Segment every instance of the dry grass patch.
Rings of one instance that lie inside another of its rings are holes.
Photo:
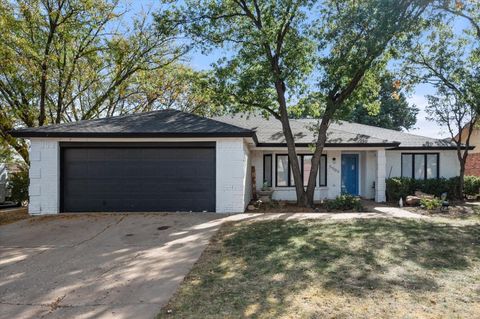
[[[243,222],[226,224],[221,228],[168,305],[162,309],[159,318],[239,318],[243,317],[264,318],[475,318],[480,312],[480,223],[458,224],[409,220],[377,219],[334,222],[317,220],[298,221]]]
[[[0,211],[0,225],[3,225],[12,223],[21,220],[26,219],[31,217],[28,213],[27,209],[25,208],[17,208],[15,209],[8,210],[2,211]]]

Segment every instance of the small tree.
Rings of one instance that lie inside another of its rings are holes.
[[[415,82],[427,83],[433,85],[437,93],[428,97],[428,112],[432,120],[447,128],[456,145],[458,159],[460,163],[460,179],[459,192],[463,195],[465,167],[470,145],[470,136],[480,113],[480,33],[477,32],[480,26],[479,3],[471,2],[468,6],[460,1],[440,1],[436,7],[436,18],[432,20],[432,26],[422,42],[416,44],[407,59],[406,71]],[[464,30],[455,30],[455,22],[460,18],[469,22]]]
[[[428,103],[427,112],[432,120],[447,128],[450,136],[456,145],[457,156],[460,162],[459,183],[459,194],[463,194],[464,186],[465,167],[468,155],[470,144],[470,138],[478,118],[478,114],[476,110],[467,105],[460,99],[456,96],[450,93],[448,89],[440,89],[437,96],[428,96]]]

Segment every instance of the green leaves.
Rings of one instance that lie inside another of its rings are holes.
[[[128,100],[136,91],[137,84],[132,79],[139,72],[155,71],[175,61],[189,49],[180,43],[175,43],[178,30],[173,24],[166,24],[161,28],[153,29],[146,16],[129,16],[127,21],[122,20],[124,12],[118,0],[71,0],[59,1],[17,0],[0,3],[0,25],[5,32],[0,39],[0,103],[3,112],[0,119],[0,137],[19,152],[28,161],[23,143],[17,143],[7,134],[9,129],[20,126],[33,126],[73,121],[113,115],[137,108],[129,104],[135,99]]]
[[[354,122],[397,130],[409,129],[413,128],[416,122],[416,117],[419,111],[417,107],[409,105],[404,94],[400,90],[402,85],[396,80],[392,74],[387,74],[380,76],[381,88],[377,99],[371,104],[364,105],[362,104],[357,104],[350,113],[346,114],[342,119]]]
[[[314,1],[297,0],[279,1],[241,1],[189,0],[182,6],[177,6],[167,14],[181,25],[181,32],[187,35],[199,49],[205,52],[212,48],[227,48],[229,55],[228,60],[220,60],[214,65],[217,87],[227,102],[232,102],[229,106],[233,111],[243,107],[252,111],[252,105],[257,105],[262,109],[268,109],[274,112],[278,112],[276,93],[273,84],[276,80],[284,82],[290,99],[298,98],[315,66],[315,43],[309,34],[312,26],[307,21],[307,10],[313,6]]]
[[[439,15],[432,19],[431,27],[426,34],[423,41],[419,40],[413,47],[405,65],[405,71],[414,82],[427,83],[433,85],[436,91],[434,95],[428,97],[429,104],[427,110],[431,118],[449,130],[452,136],[456,135],[463,127],[476,119],[480,110],[480,66],[479,61],[480,37],[477,38],[476,28],[480,23],[480,15],[476,9],[480,9],[478,2],[464,1],[459,4],[452,1],[438,2],[434,13]]]

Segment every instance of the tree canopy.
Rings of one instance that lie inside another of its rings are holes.
[[[357,106],[346,116],[343,119],[348,121],[396,130],[408,130],[413,129],[417,121],[417,116],[419,109],[414,105],[410,105],[404,93],[400,91],[397,82],[391,74],[387,75],[381,77],[381,86],[378,97],[379,104],[379,108],[374,110],[370,110],[362,105]]]
[[[162,17],[168,16],[181,27],[181,33],[192,39],[195,45],[205,51],[215,48],[228,48],[229,55],[215,64],[215,77],[222,101],[234,112],[259,110],[266,116],[271,116],[281,121],[295,183],[298,203],[302,205],[312,205],[316,178],[321,154],[326,140],[326,132],[331,120],[348,114],[355,105],[361,102],[368,108],[378,108],[376,97],[380,88],[378,75],[394,52],[421,27],[421,16],[431,1],[395,0],[349,1],[329,0],[324,1],[302,0],[224,0],[186,0],[169,10],[161,13]],[[311,97],[318,99],[321,110],[310,110],[322,118],[316,130],[317,136],[308,185],[305,192],[295,148],[295,141],[289,124],[289,107],[303,105],[298,102]],[[157,18],[157,24],[161,26],[161,21]]]
[[[434,94],[427,96],[428,100],[427,112],[431,119],[447,129],[451,137],[457,144],[457,154],[460,164],[460,193],[463,193],[463,181],[471,134],[480,113],[480,1],[454,1],[444,0],[434,2],[434,15],[430,20],[431,24],[425,35],[414,43],[410,53],[406,55],[405,71],[414,83],[426,83],[432,85],[435,90]],[[462,134],[464,130],[468,130],[467,134]],[[467,148],[461,148],[465,144]]]
[[[188,47],[178,41],[178,29],[167,20],[153,28],[148,15],[129,16],[119,1],[115,0],[13,0],[0,3],[0,29],[4,31],[0,40],[0,143],[12,148],[28,162],[28,145],[24,140],[12,138],[7,132],[18,126],[32,127],[55,123],[67,122],[170,107],[207,114],[208,110],[203,109],[208,98],[208,74],[198,72],[180,63],[179,59],[188,51]]]

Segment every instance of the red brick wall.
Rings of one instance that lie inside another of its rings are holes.
[[[476,153],[468,155],[465,170],[465,175],[471,175],[480,176],[480,153]]]

